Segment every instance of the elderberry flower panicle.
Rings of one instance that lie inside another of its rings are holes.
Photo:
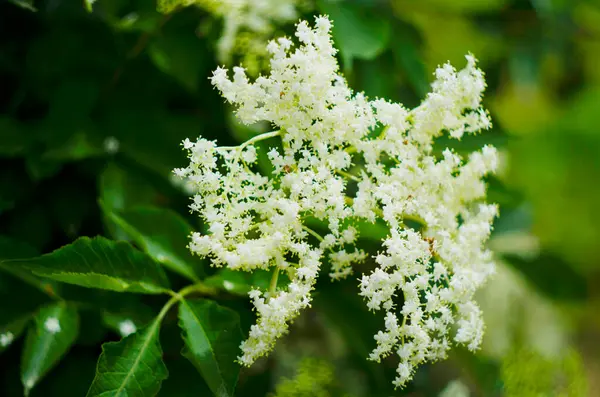
[[[493,255],[485,248],[498,207],[485,203],[486,186],[483,177],[497,168],[497,152],[489,145],[465,158],[447,148],[440,156],[433,151],[434,138],[446,134],[455,139],[490,127],[489,115],[480,105],[485,82],[473,56],[467,56],[466,68],[458,71],[448,64],[437,69],[431,92],[416,109],[354,93],[340,74],[330,33],[331,21],[321,15],[312,27],[305,21],[298,22],[295,41],[283,37],[269,43],[271,73],[251,81],[242,67],[215,69],[211,82],[234,108],[241,123],[269,122],[275,130],[256,136],[236,147],[224,147],[202,138],[182,143],[191,163],[175,173],[193,183],[196,193],[190,206],[208,226],[208,234],[194,233],[188,246],[194,254],[209,258],[213,265],[241,271],[270,270],[274,276],[268,291],[255,289],[249,295],[259,318],[241,347],[240,364],[249,365],[272,350],[277,339],[286,333],[291,322],[309,305],[318,273],[326,267],[332,280],[350,276],[355,265],[370,258],[360,247],[358,221],[383,221],[389,230],[378,252],[370,257],[371,270],[360,277],[360,293],[369,309],[385,311],[385,325],[374,337],[374,349],[368,358],[377,361],[391,354],[398,355],[399,363],[394,385],[401,387],[410,380],[418,365],[444,358],[454,342],[475,350],[481,342],[484,327],[479,309],[472,296],[494,271]],[[257,164],[256,142],[273,143],[266,157],[274,169],[270,175],[260,175]],[[318,232],[308,227],[309,218],[322,220],[324,227]],[[279,273],[285,273],[290,283],[283,287],[276,282]]]

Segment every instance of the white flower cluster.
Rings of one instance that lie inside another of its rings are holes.
[[[233,54],[244,54],[244,62],[258,71],[259,67],[257,58],[261,58],[265,53],[265,46],[267,42],[273,35],[277,26],[292,22],[297,18],[297,5],[304,0],[159,0],[158,5],[159,11],[169,13],[179,6],[186,6],[195,5],[206,10],[216,17],[221,18],[223,22],[223,30],[217,45],[218,54],[221,62],[229,62]]]
[[[235,270],[274,269],[270,291],[253,290],[250,294],[259,318],[242,347],[241,363],[248,365],[269,352],[299,311],[310,305],[312,289],[321,266],[327,263],[332,279],[349,276],[355,263],[367,260],[366,254],[356,247],[359,232],[352,225],[358,221],[383,219],[390,231],[374,261],[375,269],[360,281],[361,293],[370,309],[386,311],[384,330],[375,335],[376,346],[370,358],[377,361],[394,352],[400,357],[396,386],[403,386],[411,377],[418,364],[444,358],[453,340],[474,349],[480,345],[483,329],[481,314],[472,297],[475,291],[495,269],[490,252],[484,249],[497,208],[484,202],[486,187],[482,177],[496,168],[496,149],[488,146],[464,159],[449,149],[435,157],[432,147],[434,138],[444,133],[458,139],[465,133],[473,133],[490,126],[488,115],[479,105],[486,84],[473,56],[467,56],[467,67],[459,72],[447,64],[437,70],[431,94],[413,111],[381,99],[370,100],[360,93],[353,93],[339,73],[327,17],[318,17],[313,29],[305,21],[297,24],[298,47],[285,37],[267,45],[271,56],[271,73],[250,83],[243,68],[234,67],[232,80],[225,69],[217,68],[211,82],[235,108],[241,123],[270,122],[278,130],[259,135],[236,147],[221,147],[205,139],[184,142],[190,161],[189,167],[175,170],[176,175],[189,179],[197,191],[190,208],[199,213],[208,226],[209,234],[194,234],[189,245],[192,252],[212,259],[213,264]],[[257,169],[257,142],[266,140],[275,142],[267,155],[274,170],[270,176],[261,175]],[[322,220],[326,233],[319,234],[306,225],[314,218]],[[285,272],[290,281],[286,287],[277,286],[278,272]]]

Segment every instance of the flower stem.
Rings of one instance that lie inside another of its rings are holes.
[[[268,294],[269,292],[269,299],[275,294],[277,287],[278,277],[280,269],[278,265],[274,270],[270,283],[269,289]]]
[[[224,150],[243,150],[246,146],[251,145],[257,142],[281,135],[281,130],[276,130],[270,132],[259,134],[237,146],[221,146],[217,149]]]
[[[194,292],[198,292],[209,295],[213,295],[217,292],[215,289],[206,285],[202,283],[197,283],[183,288],[179,292],[169,291],[171,297],[163,307],[157,317],[158,322],[162,321],[170,309],[175,303],[183,301],[186,296]]]

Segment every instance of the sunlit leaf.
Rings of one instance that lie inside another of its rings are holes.
[[[239,353],[239,346],[242,340],[242,335],[239,325],[239,317],[234,311],[220,306],[213,301],[205,300],[182,300],[179,307],[179,324],[183,331],[183,336],[186,347],[184,354],[200,372],[214,394],[218,397],[233,396],[240,368],[235,361]]]
[[[81,237],[73,243],[58,249],[51,253],[33,259],[11,261],[10,266],[16,266],[29,270],[38,276],[90,288],[97,288],[123,292],[132,292],[156,294],[165,292],[169,287],[168,281],[162,269],[158,264],[145,254],[136,250],[126,242],[115,242],[102,237],[91,238]]]

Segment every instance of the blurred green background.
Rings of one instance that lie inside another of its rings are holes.
[[[261,396],[277,391],[277,396],[438,396],[465,396],[465,387],[474,396],[600,396],[600,151],[600,3],[592,0],[323,0],[312,3],[303,0],[303,17],[326,12],[332,18],[343,71],[353,89],[413,106],[425,96],[436,66],[449,61],[459,69],[465,64],[464,55],[471,52],[479,59],[489,84],[484,101],[494,120],[493,130],[455,142],[440,138],[439,149],[449,145],[464,154],[490,142],[502,150],[502,172],[489,180],[489,199],[500,204],[501,212],[490,245],[498,256],[498,274],[479,295],[487,325],[483,349],[475,356],[458,348],[446,362],[421,367],[412,384],[403,391],[391,389],[395,362],[377,365],[364,360],[374,345],[372,336],[381,324],[356,296],[356,280],[333,284],[321,277],[313,308],[302,316],[272,357],[241,373],[238,395]],[[201,136],[231,145],[247,138],[254,130],[236,124],[229,109],[207,80],[216,65],[215,43],[220,34],[220,21],[198,7],[189,7],[165,16],[157,12],[155,2],[138,0],[98,0],[89,13],[83,1],[52,0],[0,2],[0,236],[0,260],[19,242],[32,254],[49,252],[82,236],[104,235],[128,239],[100,208],[99,199],[111,210],[124,211],[141,206],[171,209],[201,231],[198,219],[188,214],[186,189],[171,178],[171,170],[187,163],[179,142]],[[102,341],[118,339],[106,317],[91,309],[83,316],[78,343],[34,392],[33,396],[83,396],[91,381]],[[178,333],[174,318],[161,334],[170,379],[161,388],[160,396],[202,396],[203,380],[179,353],[181,346],[168,340]],[[19,396],[19,340],[0,355],[0,396]],[[0,271],[1,312],[28,292],[16,290],[14,279]],[[239,312],[248,327],[253,318],[245,298],[226,296],[222,301]],[[94,297],[96,308],[116,303],[104,296]],[[169,233],[169,225],[154,224],[155,233]],[[278,34],[291,34],[291,25],[278,28]],[[155,308],[155,298],[142,303]]]

